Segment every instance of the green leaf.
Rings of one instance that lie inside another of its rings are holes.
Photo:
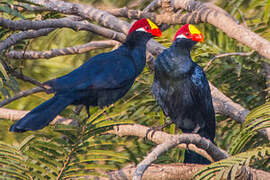
[[[265,6],[264,17],[263,18],[265,23],[268,23],[270,15],[270,10],[269,12],[270,8],[270,0],[267,0],[267,2]]]

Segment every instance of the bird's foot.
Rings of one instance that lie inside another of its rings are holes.
[[[77,105],[73,111],[74,111],[74,114],[79,115],[83,108],[83,105]]]
[[[82,124],[85,124],[90,117],[91,115],[90,116],[89,105],[88,107],[86,104],[85,109],[86,107],[87,117],[83,119]]]
[[[199,124],[197,122],[196,126],[192,132],[192,133],[197,134],[199,132],[200,128]]]
[[[85,106],[88,117],[87,115],[87,119],[90,118],[91,114],[90,116],[90,109],[89,105],[87,105]]]
[[[172,124],[174,122],[170,121],[168,122],[163,125],[155,127],[152,127],[148,129],[144,138],[146,140],[148,139],[148,135],[151,131],[151,137],[150,135],[151,139],[156,131],[161,131],[165,128]]]

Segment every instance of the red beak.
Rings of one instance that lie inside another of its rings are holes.
[[[193,34],[192,37],[192,41],[203,42],[204,42],[204,38],[202,34]]]
[[[157,28],[153,29],[152,28],[151,34],[154,36],[160,37],[162,34],[161,30]]]

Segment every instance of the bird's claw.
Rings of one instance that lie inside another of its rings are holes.
[[[151,137],[152,138],[156,131],[160,131],[164,128],[161,126],[157,126],[159,127],[152,127],[147,130],[145,135],[144,140],[147,140],[148,138],[148,134],[152,131],[150,138]]]
[[[148,138],[148,134],[152,131],[154,132],[152,132],[150,137],[152,138],[156,131],[161,131],[166,127],[172,124],[174,122],[170,121],[166,123],[165,124],[160,126],[154,127],[149,128],[146,132],[146,134],[144,138],[146,141]]]

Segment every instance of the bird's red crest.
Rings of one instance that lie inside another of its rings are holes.
[[[176,40],[176,38],[182,38],[191,39],[192,41],[203,42],[204,40],[204,38],[202,34],[194,25],[190,24],[186,24],[180,28],[175,35],[174,40]]]
[[[160,37],[162,33],[161,32],[159,28],[158,28],[156,24],[155,24],[149,19],[148,19],[145,18],[141,19],[135,22],[130,29],[128,33],[128,35],[135,31],[142,31],[147,32],[153,35],[153,36],[157,36]]]
[[[148,25],[148,23],[146,19],[144,18],[142,19],[141,19],[135,22],[130,29],[128,33],[129,34],[133,32],[138,29]],[[149,27],[150,29],[150,26]]]
[[[189,27],[188,29],[189,25],[190,24],[186,24],[180,28],[176,33],[174,39],[175,40],[178,35],[185,33],[189,33]]]

